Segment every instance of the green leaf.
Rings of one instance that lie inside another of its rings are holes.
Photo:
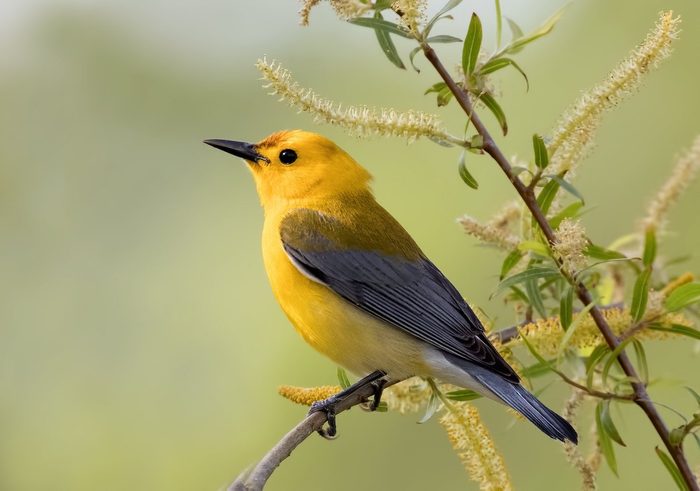
[[[582,194],[569,182],[562,177],[557,175],[548,175],[547,177],[551,179],[556,181],[561,187],[573,196],[580,200],[583,203],[585,203],[585,200]]]
[[[673,479],[679,490],[684,491],[688,491],[688,488],[683,479],[678,468],[671,458],[662,450],[658,446],[654,448],[657,455]]]
[[[578,312],[576,319],[571,323],[569,327],[565,332],[560,344],[558,352],[558,355],[561,355],[567,347],[575,331],[585,318],[590,310],[595,304],[595,302],[591,302],[591,303],[585,306],[582,310]]]
[[[506,133],[507,135],[508,127],[505,114],[500,106],[492,95],[488,93],[481,93],[479,98],[489,110],[490,110],[497,120],[505,137]]]
[[[462,55],[462,67],[465,74],[468,78],[474,72],[478,59],[483,35],[481,22],[476,13],[472,13],[466,37],[464,41]]]
[[[589,242],[587,247],[584,252],[587,256],[596,259],[604,260],[621,259],[625,258],[625,255],[619,252],[604,248],[604,247]]]
[[[697,404],[700,408],[700,394],[690,387],[686,386],[686,390],[688,390],[695,399]]]
[[[427,41],[429,43],[461,43],[462,39],[454,36],[448,35],[438,35],[428,38]]]
[[[654,229],[648,229],[645,234],[644,248],[643,255],[643,264],[646,266],[651,266],[653,263],[656,256],[657,243]]]
[[[641,341],[635,338],[632,342],[635,353],[636,358],[641,380],[646,384],[648,384],[649,377],[649,373],[647,360],[645,350]]]
[[[502,280],[507,274],[522,258],[524,254],[519,250],[514,250],[507,255],[503,262],[499,279]]]
[[[612,366],[623,351],[626,347],[634,338],[629,337],[624,340],[618,344],[618,345],[610,354],[603,368],[601,378],[604,385],[607,380],[609,372]]]
[[[502,13],[501,9],[500,0],[495,0],[496,17],[497,27],[496,32],[497,30],[497,48],[500,48],[501,44],[502,36]]]
[[[462,2],[460,0],[450,0],[443,6],[427,24],[425,30],[426,37],[432,29],[435,23],[446,13],[453,9]]]
[[[550,267],[531,267],[531,268],[511,276],[501,281],[497,288],[497,292],[510,287],[529,280],[559,277],[560,273],[557,269]]]
[[[518,250],[525,252],[533,252],[541,256],[545,257],[549,257],[549,250],[545,244],[536,240],[526,240],[519,243]]]
[[[653,324],[648,326],[649,329],[674,334],[686,336],[700,341],[700,331],[687,326],[676,324],[672,324],[671,328],[655,324]]]
[[[426,95],[430,93],[438,93],[448,86],[445,82],[437,82],[426,90],[423,95]]]
[[[486,75],[497,71],[509,66],[511,66],[517,70],[524,78],[526,82],[526,89],[529,90],[529,80],[526,74],[518,64],[513,60],[509,58],[503,57],[498,57],[490,60],[480,67],[478,71],[479,75]]]
[[[577,201],[572,203],[566,207],[551,219],[549,220],[552,228],[554,229],[558,228],[562,221],[567,218],[571,218],[576,217],[581,209],[584,205],[581,201]]]
[[[400,57],[388,31],[380,28],[376,28],[375,33],[379,44],[382,50],[391,63],[401,69],[405,69],[405,66]],[[375,20],[381,20],[382,18],[381,14],[378,10],[375,14]]]
[[[610,399],[604,400],[598,403],[596,410],[600,410],[600,417],[601,423],[606,432],[610,437],[614,441],[620,445],[624,447],[626,446],[619,433],[611,417],[610,412]]]
[[[337,370],[337,377],[340,385],[342,389],[346,389],[351,386],[351,384],[348,377],[346,372],[342,367],[338,367]]]
[[[530,303],[542,318],[546,318],[547,314],[538,284],[538,279],[533,278],[533,279],[526,280],[524,284]]]
[[[398,35],[405,38],[413,38],[413,35],[406,29],[396,24],[383,19],[366,17],[359,17],[348,20],[349,23],[360,26],[375,29],[379,29],[389,33]]]
[[[560,313],[559,313],[561,325],[565,331],[569,328],[572,322],[573,312],[573,288],[569,285],[568,285],[565,292],[562,296],[560,302]]]
[[[683,285],[673,290],[666,299],[664,304],[666,309],[671,312],[679,310],[700,300],[700,283],[695,282]]]
[[[587,387],[592,388],[593,384],[593,380],[595,373],[595,368],[605,357],[610,351],[610,350],[607,344],[603,344],[596,347],[593,351],[588,357],[585,362],[586,368],[587,381],[586,383]]]
[[[632,302],[630,310],[633,319],[635,323],[640,321],[644,315],[646,308],[649,288],[648,284],[651,276],[651,267],[646,267],[637,278],[634,285]]]
[[[617,477],[618,474],[617,464],[611,439],[604,427],[601,418],[600,404],[596,405],[595,418],[599,444],[602,452],[609,467]]]
[[[524,34],[522,30],[517,23],[508,17],[505,17],[511,31],[512,39],[513,41],[519,38],[523,37]]]
[[[543,139],[540,135],[534,133],[533,138],[533,144],[535,159],[535,163],[538,168],[542,169],[546,168],[549,164],[549,158],[547,149]]]
[[[459,161],[458,168],[459,174],[462,179],[467,185],[473,189],[478,189],[478,183],[474,177],[470,173],[466,167],[465,158],[466,154],[467,153],[463,151]]]
[[[559,183],[554,180],[550,180],[541,190],[537,197],[537,201],[544,215],[547,213],[559,189]]]
[[[442,107],[448,104],[451,99],[452,99],[453,95],[452,91],[448,88],[450,87],[445,87],[444,89],[437,94],[437,103],[438,107]]]
[[[440,407],[440,402],[439,398],[435,392],[432,392],[424,415],[418,422],[420,424],[427,422],[435,413]]]
[[[421,52],[422,50],[422,46],[418,46],[411,50],[411,51],[409,55],[409,60],[414,70],[418,73],[420,73],[420,69],[415,65],[414,59],[417,53]]]
[[[539,362],[524,368],[521,371],[523,377],[530,378],[535,378],[550,372],[555,360],[545,360],[545,363]]]
[[[537,29],[528,35],[526,36],[520,36],[503,49],[502,52],[510,54],[516,53],[523,49],[528,44],[550,33],[559,19],[560,19],[564,10],[563,8],[556,12]],[[511,24],[511,30],[513,27]]]
[[[464,389],[460,390],[452,391],[444,394],[448,399],[456,401],[469,401],[477,399],[483,397],[478,393],[468,389]]]

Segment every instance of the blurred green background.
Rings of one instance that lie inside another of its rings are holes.
[[[268,289],[259,251],[262,216],[248,171],[240,161],[201,144],[203,138],[259,139],[280,128],[309,128],[330,136],[373,172],[377,197],[406,227],[464,295],[506,327],[513,320],[498,298],[491,301],[501,257],[460,232],[454,218],[465,212],[486,219],[514,194],[491,161],[474,157],[471,167],[482,188],[476,193],[456,176],[457,152],[425,141],[357,140],[332,127],[321,127],[265,94],[253,63],[263,55],[281,60],[303,84],[339,101],[435,110],[434,99],[420,94],[438,79],[419,55],[420,74],[399,71],[384,59],[371,32],[337,21],[327,4],[313,10],[310,28],[298,27],[294,1],[167,1],[11,0],[0,7],[0,490],[115,490],[134,489],[203,490],[220,488],[262,455],[306,411],[276,395],[278,384],[317,385],[335,382],[335,366],[304,344],[283,316]],[[584,219],[592,237],[602,244],[633,228],[647,201],[671,167],[675,156],[699,132],[700,6],[696,0],[638,1],[574,1],[553,33],[517,57],[531,79],[529,94],[515,71],[498,77],[512,133],[501,141],[506,154],[529,156],[532,132],[547,133],[561,111],[642,39],[662,8],[683,14],[683,32],[672,59],[646,79],[642,91],[606,118],[595,149],[579,173],[578,186],[594,209]],[[391,489],[474,489],[436,422],[416,426],[417,417],[354,411],[340,417],[340,440],[308,439],[271,479],[270,489],[356,489],[359,484]],[[491,402],[478,402],[519,489],[576,489],[579,480],[558,445]],[[652,450],[659,442],[639,411],[625,408],[619,427],[630,447],[618,451],[622,481],[603,468],[601,489],[670,489],[672,484]],[[656,399],[689,414],[694,405],[680,385],[697,383],[700,364],[689,341],[650,346],[651,373],[665,380],[651,392]],[[672,214],[671,230],[661,246],[665,255],[695,254],[681,269],[699,272],[698,185],[694,185]],[[560,1],[503,1],[503,11],[529,31],[559,7]],[[479,10],[493,46],[493,2],[464,2],[441,32],[462,35],[471,8]],[[556,381],[542,398],[559,410],[568,391]],[[456,134],[463,117],[454,104],[439,112]],[[459,46],[439,47],[449,67],[458,63]],[[586,449],[588,420],[579,424]],[[689,444],[691,460],[698,466],[698,451]],[[412,46],[396,41],[404,58]],[[677,416],[664,412],[670,424],[680,424]]]

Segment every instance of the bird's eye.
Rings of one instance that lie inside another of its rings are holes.
[[[297,158],[297,155],[295,151],[290,149],[285,149],[280,152],[279,158],[282,163],[286,165],[289,165],[295,162]]]

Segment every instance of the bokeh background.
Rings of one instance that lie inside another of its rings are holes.
[[[265,94],[253,63],[263,55],[281,60],[303,84],[340,101],[439,111],[423,90],[438,80],[423,58],[416,58],[423,72],[400,71],[386,61],[370,31],[337,21],[327,4],[313,10],[310,28],[298,27],[296,1],[173,1],[5,0],[0,3],[0,487],[4,490],[214,490],[224,485],[263,454],[306,410],[277,396],[278,384],[317,385],[335,382],[335,366],[304,344],[283,316],[268,289],[259,251],[262,216],[251,180],[242,162],[201,144],[203,138],[259,139],[280,128],[312,128],[333,138],[373,172],[377,197],[403,224],[466,296],[506,327],[513,320],[499,299],[491,299],[501,256],[462,234],[454,218],[465,212],[486,219],[514,194],[490,160],[474,158],[471,167],[482,186],[478,193],[465,187],[456,173],[457,152],[425,141],[357,140],[332,127],[321,127]],[[532,132],[547,133],[561,111],[641,40],[661,9],[671,8],[684,16],[683,32],[672,59],[647,78],[640,92],[605,119],[596,147],[579,174],[578,186],[594,208],[584,220],[595,241],[605,243],[634,227],[648,199],[671,168],[676,154],[699,132],[700,4],[694,0],[574,1],[553,33],[517,57],[532,82],[529,94],[515,71],[497,77],[512,133],[501,142],[507,154],[529,155]],[[364,485],[389,489],[474,489],[436,421],[416,426],[417,417],[355,411],[341,416],[339,441],[310,438],[273,476],[269,489],[354,489]],[[579,481],[558,445],[491,402],[478,402],[519,489],[576,489]],[[601,489],[670,489],[673,485],[652,450],[658,441],[639,411],[629,407],[617,419],[630,448],[618,450],[622,481],[603,468]],[[694,405],[681,385],[697,383],[700,364],[691,342],[676,341],[650,347],[651,372],[662,380],[653,389],[653,397],[688,414]],[[666,256],[693,254],[690,261],[676,268],[699,272],[698,185],[693,185],[672,215],[671,233],[661,243]],[[503,1],[503,11],[529,31],[560,7],[561,1]],[[493,3],[464,1],[443,33],[463,34],[470,9],[480,12],[493,47]],[[557,381],[541,397],[559,409],[568,391]],[[462,115],[453,105],[439,112],[456,134],[462,124]],[[440,47],[448,66],[458,63],[459,46]],[[412,46],[396,41],[404,58]],[[697,468],[698,452],[690,442],[690,455]],[[680,422],[671,412],[664,412],[671,425]],[[581,423],[584,446],[589,425]]]

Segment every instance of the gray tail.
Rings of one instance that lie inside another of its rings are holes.
[[[520,413],[546,434],[552,438],[563,441],[568,440],[576,444],[578,443],[578,435],[570,423],[546,406],[519,384],[508,381],[499,375],[490,372],[486,369],[470,363],[468,371],[470,375],[488,389],[503,402]],[[464,361],[460,365],[464,366]]]

